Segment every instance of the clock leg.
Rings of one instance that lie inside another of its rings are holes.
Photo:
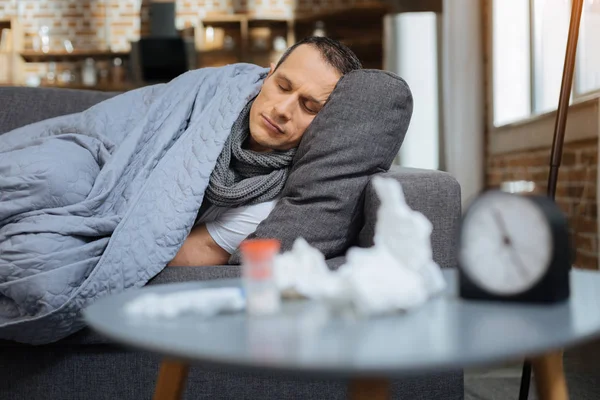
[[[390,393],[390,383],[388,379],[368,378],[357,378],[350,381],[348,389],[348,398],[351,400],[388,400],[391,398]]]
[[[188,370],[189,366],[187,364],[175,361],[168,360],[164,360],[161,364],[154,395],[153,400],[177,400],[181,399],[185,387],[185,383],[187,379]]]
[[[532,359],[532,365],[535,382],[539,400],[569,400],[566,381],[563,368],[563,354],[561,350],[560,352],[551,353]]]

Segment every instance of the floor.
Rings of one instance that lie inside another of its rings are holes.
[[[592,343],[566,351],[564,358],[564,365],[569,391],[570,400],[600,400],[600,340]],[[518,400],[522,364],[516,363],[493,369],[481,369],[465,372],[465,400]],[[530,389],[529,400],[537,400],[533,378]]]

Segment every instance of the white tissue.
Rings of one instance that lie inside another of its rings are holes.
[[[372,182],[381,203],[377,213],[374,241],[374,246],[365,249],[356,247],[349,249],[346,255],[346,263],[335,272],[330,271],[326,266],[323,254],[311,246],[302,238],[297,239],[290,251],[276,257],[274,265],[279,289],[283,295],[296,295],[324,301],[337,307],[343,306],[352,308],[357,314],[365,316],[383,314],[417,307],[445,288],[446,284],[440,268],[432,259],[431,238],[432,224],[424,215],[411,209],[406,203],[401,186],[396,180],[382,177],[374,177]]]
[[[446,285],[440,268],[433,260],[431,244],[431,234],[433,227],[430,221],[421,213],[410,208],[406,202],[401,185],[398,180],[377,176],[372,179],[373,186],[381,202],[377,215],[377,221],[375,229],[374,242],[375,247],[385,246],[392,253],[394,257],[403,267],[412,269],[421,275],[423,283],[426,287],[427,292],[432,295],[442,291]]]
[[[191,313],[205,317],[209,317],[224,312],[233,312],[241,310],[245,308],[245,299],[240,288],[227,287],[225,288],[212,288],[182,291],[178,292],[163,294],[150,293],[142,295],[134,299],[125,305],[124,311],[132,317],[173,318],[185,313]]]
[[[387,248],[383,246],[376,246],[367,249],[357,248],[350,249],[347,254],[347,261],[338,272],[343,283],[344,290],[351,305],[357,314],[365,316],[383,314],[398,310],[412,308],[421,304],[427,300],[428,294],[420,275],[411,269],[402,267]]]
[[[321,299],[325,297],[330,298],[337,296],[337,280],[333,273],[327,266],[324,255],[318,250],[310,246],[305,239],[300,237],[294,243],[291,250],[287,252],[276,256],[274,260],[274,275],[277,287],[283,297],[291,298],[296,297],[304,297],[316,299]]]

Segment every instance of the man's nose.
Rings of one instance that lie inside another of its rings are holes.
[[[286,98],[282,99],[276,103],[275,108],[276,113],[278,118],[283,119],[281,120],[287,121],[291,119],[293,107],[295,103],[295,99],[291,96],[287,96]]]

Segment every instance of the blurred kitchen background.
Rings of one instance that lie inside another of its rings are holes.
[[[262,0],[179,0],[175,1],[127,0],[0,0],[0,28],[2,32],[2,59],[0,80],[4,83],[85,88],[100,90],[124,90],[159,81],[165,81],[189,68],[224,65],[235,62],[248,62],[264,65],[277,60],[283,51],[299,38],[312,34],[336,37],[351,45],[360,56],[366,67],[383,68],[383,16],[389,12],[389,5],[364,1]]]

